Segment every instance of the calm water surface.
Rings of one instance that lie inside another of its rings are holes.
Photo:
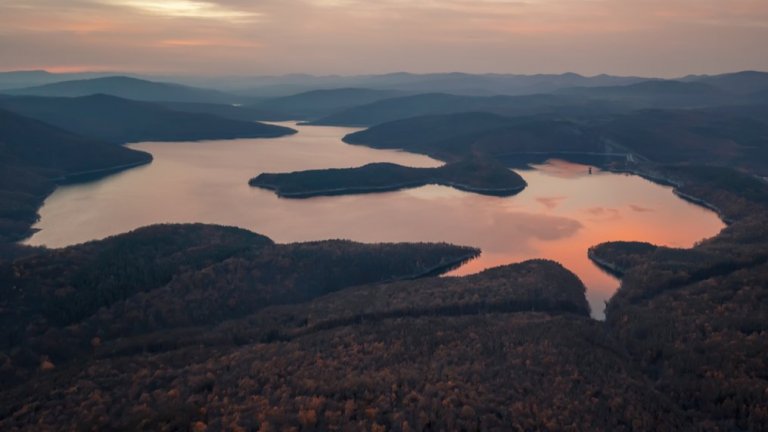
[[[586,166],[554,161],[520,172],[530,186],[516,196],[503,198],[483,196],[440,186],[429,186],[397,192],[291,200],[277,198],[272,192],[248,186],[247,180],[262,172],[282,172],[308,169],[357,166],[371,162],[389,162],[422,167],[440,166],[440,162],[424,156],[396,151],[377,150],[344,144],[339,139],[355,129],[331,127],[289,125],[299,130],[299,134],[281,138],[169,143],[146,142],[129,146],[154,154],[154,163],[89,183],[62,186],[49,196],[40,211],[39,232],[27,240],[27,244],[60,247],[120,233],[145,225],[163,222],[201,222],[240,226],[265,235],[278,242],[287,242],[341,238],[365,242],[443,241],[482,248],[482,256],[451,273],[458,275],[473,273],[489,267],[534,258],[551,258],[567,266],[585,282],[594,317],[602,317],[603,304],[617,288],[619,282],[594,266],[585,255],[589,246],[609,240],[639,240],[676,247],[690,247],[694,242],[716,234],[724,226],[714,213],[677,198],[668,187],[656,185],[638,177],[595,171],[590,176]]]

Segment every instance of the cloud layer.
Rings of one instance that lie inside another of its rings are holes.
[[[761,0],[423,0],[0,0],[0,69],[109,70],[202,74],[262,74],[295,72],[352,74],[406,70],[415,72],[446,71],[536,73],[573,71],[588,74],[605,73],[673,76],[691,73],[712,73],[742,69],[768,69],[768,56],[764,55],[764,41],[768,40],[768,2]]]

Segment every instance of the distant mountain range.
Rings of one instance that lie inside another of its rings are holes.
[[[694,75],[682,78],[681,81],[694,82],[710,85],[725,91],[738,94],[748,94],[762,92],[768,92],[768,73],[757,71],[745,71],[741,72],[717,75]]]
[[[745,94],[729,92],[712,80],[708,83],[665,80],[649,80],[626,85],[594,87],[574,87],[564,88],[552,93],[514,96],[467,96],[441,93],[421,94],[383,100],[346,109],[316,120],[316,124],[361,126],[377,124],[417,116],[475,111],[490,112],[510,116],[542,114],[557,114],[575,116],[602,114],[614,114],[638,109],[657,108],[669,109],[686,108],[700,108],[727,105],[754,104],[768,103],[762,96],[763,92]]]
[[[553,92],[563,88],[580,87],[621,86],[651,80],[659,80],[654,77],[628,77],[607,75],[603,74],[589,77],[573,73],[524,75],[504,74],[433,73],[429,74],[397,73],[349,76],[318,76],[303,74],[293,74],[278,76],[227,76],[215,77],[161,76],[109,73],[79,73],[57,74],[41,71],[0,72],[0,90],[27,88],[66,81],[123,76],[158,82],[173,82],[190,86],[214,89],[242,96],[266,98],[286,96],[319,89],[362,88],[411,92],[439,92],[469,95],[514,95]],[[718,75],[693,75],[677,78],[681,81],[709,84],[726,91],[746,94],[768,89],[768,73],[757,71],[745,71]]]
[[[72,97],[87,96],[95,94],[106,94],[129,99],[149,101],[198,102],[207,102],[228,103],[243,102],[236,96],[214,90],[204,89],[176,84],[150,81],[122,76],[111,76],[99,78],[66,81],[25,88],[9,90],[4,90],[3,93],[11,95],[43,96],[48,97]]]

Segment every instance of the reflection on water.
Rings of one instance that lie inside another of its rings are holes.
[[[481,257],[452,272],[457,275],[472,273],[488,267],[533,258],[554,258],[579,275],[587,287],[594,316],[601,317],[604,303],[616,289],[619,282],[596,268],[586,257],[587,247],[608,240],[641,240],[663,245],[689,247],[696,241],[716,234],[723,226],[715,214],[677,198],[669,188],[656,185],[638,177],[595,171],[590,176],[587,166],[554,161],[520,172],[530,186],[516,196],[503,198],[477,195],[435,185],[397,192],[291,200],[277,198],[272,192],[247,186],[248,179],[260,173],[349,166],[386,161],[411,166],[437,166],[441,164],[425,156],[346,145],[339,139],[353,129],[294,125],[301,133],[284,138],[172,143],[143,143],[130,146],[154,154],[154,163],[86,184],[61,186],[46,201],[40,212],[39,231],[26,243],[59,247],[116,234],[149,224],[163,222],[201,222],[240,226],[266,235],[279,242],[345,238],[366,242],[442,241],[479,247],[484,251]]]

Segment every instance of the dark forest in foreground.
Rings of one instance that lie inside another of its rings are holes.
[[[767,330],[768,236],[765,219],[768,191],[764,183],[731,171],[722,179],[704,169],[656,168],[647,175],[664,175],[680,184],[679,191],[715,204],[733,222],[718,236],[690,250],[616,244],[599,245],[592,253],[625,272],[623,286],[608,305],[606,322],[591,320],[579,278],[552,261],[527,261],[460,278],[417,277],[470,258],[476,250],[445,245],[363,245],[338,241],[277,246],[264,237],[241,230],[204,225],[151,227],[103,241],[48,252],[2,266],[3,285],[15,288],[4,292],[5,328],[19,329],[7,335],[3,357],[2,428],[60,429],[72,426],[177,430],[208,425],[210,429],[339,428],[395,430],[488,429],[611,430],[762,429],[768,421],[765,408]]]

